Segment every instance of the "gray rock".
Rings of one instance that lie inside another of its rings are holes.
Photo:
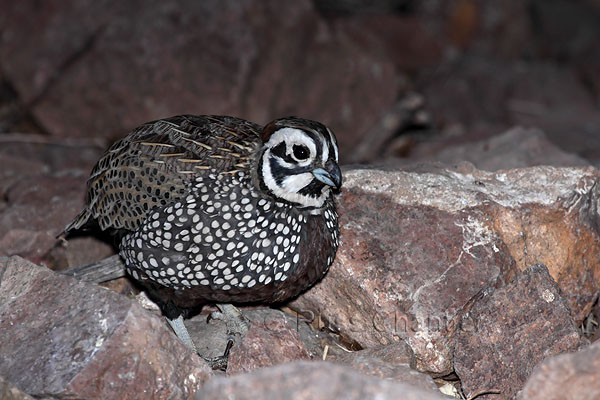
[[[298,360],[309,360],[309,354],[294,326],[288,323],[287,319],[280,315],[262,312],[258,310],[249,310],[248,314],[251,321],[249,330],[241,340],[232,348],[228,362],[227,374],[232,375],[293,361]]]
[[[3,328],[0,338],[0,374],[26,393],[36,397],[87,398],[189,398],[212,374],[210,368],[198,357],[190,352],[169,330],[162,319],[143,310],[136,302],[95,285],[83,283],[30,263],[18,257],[13,257],[0,263],[0,324]]]
[[[223,398],[241,400],[274,399],[316,400],[325,399],[338,399],[357,400],[378,398],[382,400],[389,399],[418,400],[449,399],[438,392],[415,387],[410,385],[363,375],[354,371],[350,368],[326,362],[316,361],[311,362],[303,361],[299,361],[262,369],[250,373],[237,375],[229,378],[215,378],[202,387],[196,394],[196,399],[202,399]]]
[[[600,341],[573,353],[557,355],[546,359],[536,367],[519,395],[519,400],[590,400],[600,398]]]
[[[9,382],[4,379],[1,375],[0,378],[0,398],[4,400],[33,400],[34,398],[26,394]]]
[[[366,349],[346,354],[337,358],[334,362],[348,366],[363,374],[397,381],[426,389],[437,390],[437,386],[429,375],[419,372],[414,369],[415,363],[414,354],[408,345],[402,341],[393,344],[373,347]]]
[[[540,264],[527,269],[512,282],[505,287],[489,292],[483,292],[482,297],[463,318],[461,328],[457,334],[454,361],[455,370],[461,381],[464,394],[468,397],[485,390],[495,389],[501,393],[485,396],[486,399],[512,399],[522,387],[536,365],[545,358],[556,354],[576,350],[581,342],[578,330],[557,285],[550,276],[546,267]]]

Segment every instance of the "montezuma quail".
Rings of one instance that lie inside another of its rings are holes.
[[[336,139],[332,131],[320,123],[293,117],[275,120],[264,127],[234,117],[185,115],[146,123],[112,146],[97,163],[87,183],[87,206],[65,230],[65,234],[95,222],[101,229],[118,233],[120,240],[119,250],[129,274],[143,284],[181,338],[193,348],[181,319],[189,309],[210,303],[279,302],[297,295],[323,277],[334,258],[338,244],[339,229],[332,190],[340,187],[342,180]]]

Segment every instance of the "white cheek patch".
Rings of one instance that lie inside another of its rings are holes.
[[[326,144],[321,147],[323,147],[322,158],[322,162],[324,165],[327,161],[329,157],[329,146],[327,146]]]
[[[289,176],[284,179],[281,186],[285,190],[292,192],[297,192],[309,184],[315,177],[309,172],[305,173],[294,175]]]

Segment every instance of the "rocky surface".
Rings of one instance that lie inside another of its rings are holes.
[[[191,398],[196,390],[212,376],[212,372],[202,359],[192,354],[169,330],[162,319],[143,310],[136,302],[98,286],[83,283],[30,263],[18,256],[0,260],[0,320],[3,327],[0,339],[0,375],[25,392],[36,397],[75,398]]]
[[[413,352],[407,344],[403,342],[399,342],[388,345],[373,347],[359,351],[344,354],[336,359],[336,363],[350,367],[356,371],[363,374],[405,383],[426,389],[437,390],[437,386],[429,375],[419,372],[414,369],[415,365],[415,360]]]
[[[534,128],[515,127],[499,135],[478,142],[452,146],[444,149],[431,158],[441,163],[452,164],[467,161],[472,163],[479,169],[490,171],[495,171],[504,169],[521,168],[542,165],[551,165],[557,167],[589,166],[590,162],[575,154],[563,151],[550,141],[544,131]]]
[[[334,130],[347,132],[339,137],[343,148],[351,148],[394,101],[397,92],[393,64],[367,47],[357,47],[344,32],[325,23],[316,12],[309,0],[282,3],[278,1],[221,1],[166,3],[160,1],[123,3],[110,1],[70,1],[61,7],[41,6],[34,1],[6,4],[3,13],[12,17],[3,21],[3,33],[0,37],[0,57],[3,71],[25,103],[34,102],[31,112],[50,134],[63,137],[103,136],[113,139],[143,122],[173,115],[191,113],[236,115],[264,124],[278,116],[299,115],[327,122]],[[130,23],[131,14],[136,15],[136,23]]]
[[[501,393],[482,397],[492,399],[512,399],[524,384],[533,369],[541,360],[556,354],[576,350],[581,343],[580,335],[557,285],[550,276],[545,266],[538,264],[524,270],[520,276],[506,286],[489,293],[484,292],[468,313],[464,315],[457,335],[454,356],[454,369],[462,383],[463,394],[468,397],[492,388]]]
[[[419,388],[410,385],[363,375],[348,367],[341,366],[326,362],[310,362],[301,361],[258,370],[250,373],[237,375],[227,379],[221,378],[215,378],[205,385],[196,395],[196,399],[213,398],[226,398],[242,400],[247,399],[270,399],[279,398],[303,400],[312,400],[341,398],[353,400],[376,398],[381,399],[417,399],[422,400],[449,399],[436,391]]]
[[[36,263],[42,263],[57,270],[98,260],[114,253],[111,244],[89,237],[82,236],[71,239],[68,244],[57,242],[56,237],[76,214],[76,210],[83,207],[85,182],[94,164],[107,144],[83,140],[59,142],[38,135],[1,135],[0,155],[0,256],[20,255]]]
[[[523,400],[557,400],[562,399],[573,400],[577,399],[584,400],[596,399],[600,397],[600,342],[596,342],[574,353],[564,354],[548,358],[537,366],[520,393],[518,399]]]
[[[14,385],[7,381],[0,375],[0,398],[7,400],[33,400],[34,398],[28,395],[14,386]]]
[[[113,255],[112,238],[82,235],[63,242],[54,238],[83,205],[85,179],[101,152],[115,139],[141,122],[181,113],[227,113],[262,123],[289,113],[320,120],[333,128],[340,142],[342,161],[384,165],[383,171],[347,169],[340,204],[343,242],[338,258],[326,279],[294,304],[297,316],[267,308],[243,310],[256,323],[233,353],[229,380],[219,380],[205,390],[249,388],[265,396],[278,385],[300,396],[301,375],[295,384],[280,371],[313,376],[312,368],[334,384],[350,378],[349,392],[394,393],[398,381],[432,389],[430,375],[457,397],[458,371],[466,394],[494,386],[514,395],[538,362],[522,392],[523,398],[596,398],[596,345],[577,353],[551,357],[573,344],[572,323],[582,327],[584,341],[597,339],[599,268],[597,172],[589,168],[520,168],[542,165],[561,167],[600,165],[600,109],[600,54],[597,43],[600,30],[600,8],[596,1],[528,0],[517,2],[369,0],[217,1],[167,3],[158,1],[72,0],[51,4],[27,0],[3,3],[0,18],[0,257],[18,255],[56,271]],[[158,382],[130,359],[146,360],[150,355],[120,357],[114,347],[102,346],[76,376],[91,379],[104,354],[117,354],[109,369],[123,371],[103,382],[142,380]],[[201,313],[187,322],[202,355],[220,356],[226,336],[224,326]],[[114,333],[104,342],[128,341],[125,327],[147,316],[107,291],[85,291],[114,311]],[[62,284],[54,300],[55,288],[26,293],[42,311],[62,300],[72,305],[67,314],[97,309],[76,295],[82,287]],[[43,367],[0,379],[3,394],[26,397],[19,382],[64,381]],[[34,314],[25,307],[9,317],[26,319],[39,331],[57,318],[52,312]],[[92,340],[98,321],[79,313],[78,344]],[[476,313],[490,335],[472,336],[460,328]],[[123,277],[105,285],[126,296],[137,290]],[[287,364],[278,372],[278,363],[306,357],[340,364]],[[23,274],[23,290],[39,283],[41,274]],[[489,348],[496,357],[473,357],[472,346]],[[549,289],[556,300],[547,304],[534,287]],[[58,350],[45,344],[45,356],[56,350],[59,358],[78,346]],[[527,269],[538,262],[546,265],[550,276]],[[413,166],[424,161],[439,161],[456,166]],[[161,319],[156,314],[151,321],[134,329],[152,329]],[[173,390],[173,397],[189,397],[191,392]],[[0,346],[12,344],[0,329]],[[163,371],[177,368],[161,357]],[[262,377],[276,377],[268,389]],[[139,391],[137,397],[155,397],[154,393]],[[269,365],[246,374],[231,373]],[[67,391],[51,396],[78,397]],[[323,383],[323,394],[335,389]],[[33,343],[49,336],[42,331]],[[459,162],[471,161],[477,169]],[[0,368],[7,366],[3,353]]]
[[[227,371],[228,375],[252,371],[258,369],[297,360],[309,360],[309,355],[298,333],[293,325],[289,324],[285,318],[274,318],[258,310],[252,310],[251,322],[250,328],[241,341],[232,348],[228,362]]]
[[[598,289],[600,273],[596,205],[598,173],[595,169],[561,169],[541,167],[489,173],[464,165],[458,170],[432,167],[419,172],[363,170],[346,170],[344,189],[339,201],[341,244],[336,260],[327,277],[291,305],[300,312],[310,310],[347,338],[365,347],[405,340],[415,352],[418,369],[444,375],[451,372],[454,337],[461,316],[468,311],[479,294],[505,285],[522,270],[537,262],[544,262],[558,284],[577,323],[581,322],[591,309]]]
[[[599,256],[596,207],[598,172],[592,168],[564,168],[540,167],[491,172],[481,171],[466,163],[456,168],[429,165],[403,170],[346,169],[344,190],[338,200],[342,233],[342,244],[335,263],[323,281],[290,305],[300,313],[295,317],[273,310],[245,310],[254,324],[249,333],[232,351],[229,375],[299,359],[319,360],[324,357],[366,374],[433,389],[431,378],[416,371],[428,371],[434,376],[446,375],[456,368],[470,393],[491,383],[512,382],[505,365],[521,366],[514,372],[518,378],[511,389],[518,390],[539,358],[521,362],[518,354],[505,351],[514,335],[510,334],[504,347],[497,346],[500,362],[484,369],[497,379],[478,381],[481,372],[476,365],[470,366],[468,356],[457,360],[455,342],[465,339],[459,327],[465,316],[488,298],[499,298],[509,287],[523,287],[521,271],[538,262],[545,263],[558,288],[553,296],[572,317],[568,325],[566,314],[554,315],[555,327],[577,325],[589,315],[598,289]],[[198,315],[188,324],[202,355],[219,356],[225,347],[225,328],[214,322],[206,324],[206,315]],[[575,339],[566,330],[563,341],[536,343],[539,335],[533,333],[519,345],[538,349],[545,356],[573,348]],[[44,204],[44,191],[27,191],[30,186],[15,184],[12,195],[18,202],[10,202],[4,212],[12,210],[12,204]],[[22,225],[47,223],[21,206]],[[524,312],[523,299],[515,297],[506,312]],[[67,219],[77,211],[58,208],[60,215]],[[69,243],[66,248],[76,257],[81,248]],[[75,187],[65,193],[48,191],[59,198],[75,191]],[[128,319],[116,312],[115,318],[124,326]],[[84,306],[69,296],[73,310]],[[553,288],[548,277],[537,286]],[[411,348],[408,353],[399,351],[404,342]],[[121,293],[129,293],[131,289],[115,286]],[[364,350],[347,354],[343,349]],[[487,317],[491,328],[494,319]]]

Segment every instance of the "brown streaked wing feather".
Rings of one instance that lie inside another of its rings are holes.
[[[253,157],[260,144],[260,127],[247,121],[231,117],[209,116],[179,116],[144,124],[110,147],[93,169],[87,185],[87,206],[67,228],[65,232],[79,228],[91,219],[97,220],[102,230],[117,229],[135,230],[154,207],[168,204],[185,195],[189,182],[213,169],[226,173],[249,168]]]

